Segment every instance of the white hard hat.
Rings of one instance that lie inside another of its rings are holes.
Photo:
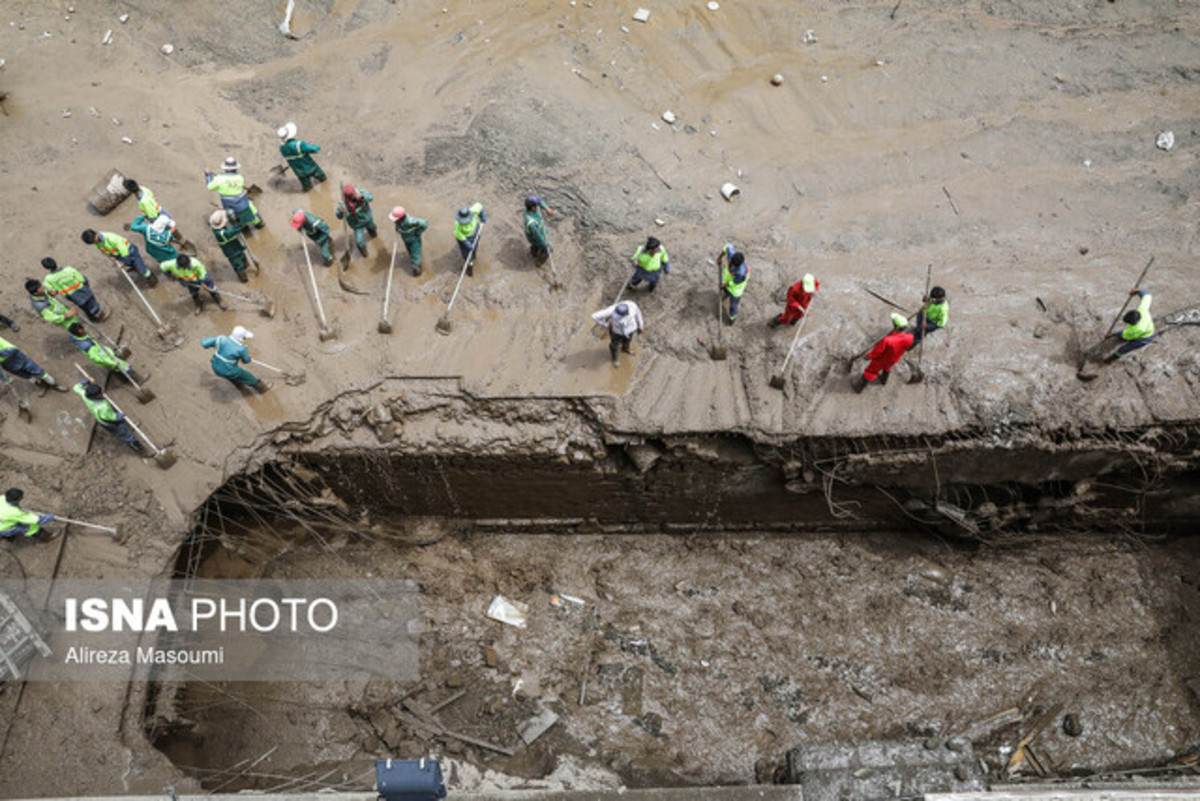
[[[234,328],[231,334],[231,339],[241,344],[246,340],[253,339],[254,333],[239,325]]]
[[[210,226],[215,229],[220,229],[226,227],[228,223],[228,216],[224,209],[218,209],[211,214],[209,218]]]
[[[240,165],[236,158],[232,156],[230,156],[225,159],[223,166],[223,170],[226,172],[236,172],[240,170]]]
[[[285,125],[278,129],[277,133],[280,139],[287,140],[296,137],[298,129],[294,122],[287,122]]]

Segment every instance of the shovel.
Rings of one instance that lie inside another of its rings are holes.
[[[398,240],[394,240],[385,288],[385,293],[381,315],[377,328],[379,333],[388,334],[393,333],[393,328],[388,319],[388,308],[391,288],[398,247]]]
[[[921,369],[921,363],[923,355],[923,347],[926,337],[926,333],[923,329],[921,332],[922,336],[918,349],[918,356],[916,364],[913,367],[907,383],[912,384],[921,383],[924,379],[924,375]],[[931,280],[932,265],[930,264],[927,269],[927,278],[922,303],[922,313],[919,314],[917,319],[921,328],[924,329],[926,320],[924,312],[929,292]]]
[[[238,236],[239,240],[245,249],[252,265],[254,268],[256,277],[260,274],[260,265],[259,261],[249,246],[247,241],[242,233],[239,231]]]
[[[782,391],[785,387],[785,377],[788,365],[793,355],[793,353],[798,343],[802,332],[811,312],[811,307],[816,297],[815,292],[804,315],[797,326],[797,330],[790,345],[784,361],[778,373],[772,376],[768,382],[771,387]]]
[[[137,435],[141,437],[153,452],[153,458],[161,469],[169,469],[177,460],[169,446],[159,449],[148,437],[134,421],[126,415],[125,419]],[[107,400],[118,413],[125,414],[120,408],[107,394],[104,395]],[[76,364],[77,368],[82,375],[90,381],[97,383],[91,377],[80,365]]]
[[[1098,373],[1084,371],[1088,360],[1094,353],[1096,358],[1105,349],[1103,339],[1097,347],[1083,355],[1077,369],[1076,377],[1081,381],[1089,382],[1098,377]],[[1127,310],[1134,295],[1127,295],[1124,304],[1113,320],[1105,335],[1105,339],[1111,334]],[[1156,257],[1152,255],[1135,284],[1135,288],[1140,287],[1154,262]]]
[[[269,318],[274,318],[276,313],[276,305],[274,301],[268,297],[262,300],[258,300],[254,298],[228,291],[223,289],[220,294],[254,304],[258,306],[260,314]]]
[[[33,423],[32,411],[29,403],[16,388],[8,377],[0,373],[0,380],[9,391],[12,392],[17,403],[19,417],[27,423]]]
[[[469,267],[471,263],[478,244],[481,238],[484,223],[480,222],[478,231],[469,253],[465,260],[455,287],[445,313],[436,323],[436,329],[439,334],[449,335],[452,329],[449,316]]]
[[[286,174],[289,168],[288,164],[275,164],[269,170],[269,174],[273,177],[281,177]]]
[[[319,339],[323,342],[335,337],[336,333],[328,326],[322,306],[309,251],[307,241],[301,231],[300,236],[306,261],[320,326]]]
[[[112,535],[114,540],[118,544],[122,544],[128,539],[128,535],[122,532],[119,527],[111,527],[70,518],[56,514],[54,516],[57,521],[103,531]]]
[[[119,344],[110,337],[96,325],[92,324],[92,330],[96,331],[105,341],[112,350],[115,356],[119,359],[128,359],[131,353],[131,349],[128,346]]]
[[[550,267],[550,282],[549,287],[551,291],[561,290],[563,286],[562,282],[559,280],[552,253],[548,255]]]
[[[176,348],[180,346],[183,341],[182,337],[175,337],[176,332],[171,326],[163,321],[150,304],[134,281],[124,269],[119,272],[127,280],[145,306],[157,325],[156,334],[165,342]]]
[[[122,371],[122,376],[135,388],[135,396],[140,403],[145,404],[154,400],[156,396],[152,391],[144,388],[130,376],[129,371]]]
[[[716,344],[710,346],[709,354],[711,359],[715,361],[727,360],[727,351],[723,344],[723,301],[721,284],[719,280],[718,286],[717,299],[717,305],[716,309],[717,313],[716,321],[718,325],[717,334],[717,340]],[[710,258],[709,263],[716,265]],[[718,277],[720,274],[720,269],[718,266]]]
[[[286,384],[294,386],[305,383],[306,375],[304,371],[293,373],[255,359],[251,359],[251,363],[265,368],[282,375]]]

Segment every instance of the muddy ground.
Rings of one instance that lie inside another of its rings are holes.
[[[1157,256],[1150,278],[1159,312],[1195,305],[1199,25],[1192,2],[903,2],[823,3],[656,2],[646,25],[611,4],[299,0],[292,42],[276,31],[284,3],[14,2],[0,14],[0,91],[4,91],[0,309],[22,325],[12,340],[67,381],[76,355],[59,333],[32,317],[21,284],[46,254],[83,268],[114,315],[106,330],[129,341],[159,400],[142,408],[119,386],[113,396],[182,457],[169,473],[134,459],[89,426],[74,395],[35,398],[32,426],[5,411],[0,479],[27,488],[27,505],[128,526],[129,544],[72,534],[55,546],[24,546],[5,556],[5,575],[112,576],[166,573],[202,499],[271,443],[276,427],[305,420],[330,396],[392,376],[442,377],[459,397],[571,396],[586,401],[602,424],[628,433],[738,431],[755,438],[979,431],[987,437],[1193,421],[1200,411],[1194,329],[1169,329],[1157,344],[1084,386],[1075,380],[1075,352],[1106,327],[1147,258]],[[1047,694],[1093,689],[1111,663],[1077,655],[1131,649],[1115,700],[1151,716],[1144,737],[1126,726],[1107,740],[1063,741],[1064,762],[1082,742],[1096,749],[1078,764],[1127,764],[1180,751],[1196,727],[1179,686],[1193,660],[1163,668],[1163,642],[1124,638],[1123,622],[1080,594],[1120,556],[1135,620],[1179,615],[1162,563],[1194,564],[1187,546],[1106,553],[1098,542],[1073,581],[1012,571],[1012,554],[975,556],[973,587],[996,588],[990,605],[953,583],[999,653],[1041,652],[1022,634],[1032,612],[1004,608],[1009,595],[1046,607],[1049,582],[1071,588],[1056,614],[1078,614],[1079,640],[1046,634],[1094,673],[1059,670]],[[82,202],[87,190],[114,166],[152,186],[224,287],[241,291],[203,224],[213,205],[199,174],[232,153],[265,191],[257,200],[269,226],[251,241],[264,266],[247,288],[278,300],[281,314],[269,322],[247,308],[192,317],[182,288],[164,282],[147,296],[186,336],[178,350],[163,342],[120,278],[77,238],[83,227],[117,230],[135,215],[130,201],[99,219]],[[674,763],[717,742],[689,729],[691,701],[668,707],[661,671],[636,653],[621,658],[643,672],[643,712],[658,714],[671,745],[616,716],[620,746],[647,755],[648,767],[690,780],[749,780],[753,760],[816,730],[863,736],[926,720],[907,657],[876,667],[891,709],[866,717],[842,680],[795,648],[787,670],[726,672],[775,728],[769,745],[739,731],[703,762]],[[180,775],[140,734],[137,687],[29,685],[4,689],[0,793],[9,796],[157,789]],[[340,290],[334,275],[318,266],[317,284],[339,338],[320,343],[302,259],[286,214],[299,204],[329,218],[337,181],[359,182],[378,197],[377,218],[395,202],[432,221],[424,276],[396,275],[392,336],[375,332],[391,237],[386,232],[346,275],[366,296]],[[927,263],[951,295],[953,326],[925,349],[926,383],[853,397],[840,363],[878,334],[890,311],[861,290],[867,285],[907,306],[919,299]],[[623,259],[651,232],[665,242],[675,267],[660,291],[643,301],[649,327],[633,358],[611,369],[603,343],[589,335],[587,314],[612,300],[626,275]],[[212,376],[197,340],[241,323],[255,329],[254,353],[272,363],[307,367],[308,383],[248,398]],[[819,276],[823,291],[783,394],[766,387],[789,341],[763,325],[802,271]],[[753,271],[739,324],[722,332],[731,358],[713,362],[715,272],[705,263],[727,239],[744,246]],[[478,268],[457,303],[450,338],[433,334],[459,266],[450,233],[452,210],[478,198],[491,212]],[[1012,702],[1032,685],[1025,675],[1002,682],[966,657],[952,667],[965,695],[927,691],[940,720],[970,717],[946,698],[962,698],[972,713]],[[273,130],[290,118],[324,150],[320,160],[332,180],[303,196],[296,182],[269,177],[279,159]],[[765,544],[764,580],[793,581],[791,548],[819,575],[837,575],[836,552],[869,553],[880,545],[805,540]],[[520,198],[537,190],[560,212],[551,226],[561,293],[529,261],[520,232]],[[484,635],[513,650],[493,673],[504,677],[532,632],[480,631],[479,603],[430,598],[430,622],[468,620],[471,661]],[[597,757],[617,741],[588,741],[609,707],[598,701],[557,729],[562,750],[638,781],[634,768]],[[584,636],[556,641],[554,658],[527,660],[565,700]],[[892,560],[863,560],[826,592],[839,609],[865,608],[876,594],[858,581]],[[599,611],[630,638],[634,624],[663,637],[619,581]],[[661,587],[728,569],[727,542],[679,558],[692,570]],[[913,579],[918,596],[891,597],[881,632],[902,631],[926,579]],[[421,577],[475,542],[453,542],[405,560]],[[872,666],[860,643],[828,642],[822,658]],[[630,582],[649,563],[637,550],[685,546],[622,540]],[[598,544],[584,541],[563,585],[586,574]],[[788,694],[803,695],[810,722],[782,721]],[[430,677],[444,680],[447,643],[430,643]],[[731,600],[713,643],[741,633]],[[495,581],[544,610],[532,583]],[[345,734],[337,758],[378,746]],[[752,713],[719,693],[713,712]],[[774,603],[748,585],[743,610]],[[743,190],[730,204],[717,191],[726,180]],[[680,665],[705,647],[679,641]],[[679,614],[672,588],[655,613]],[[1163,129],[1177,138],[1171,152],[1153,146]],[[1098,630],[1126,645],[1087,645]],[[712,688],[695,672],[690,696]],[[909,586],[898,565],[889,586]],[[966,609],[935,612],[966,621]],[[510,768],[529,776],[546,766]]]

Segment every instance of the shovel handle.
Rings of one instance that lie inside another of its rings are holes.
[[[801,334],[810,314],[812,305],[816,297],[816,293],[814,292],[807,308],[797,327],[797,330],[790,345],[788,352],[780,369],[780,375],[784,374],[791,359]]]
[[[459,290],[465,277],[468,266],[472,263],[473,258],[482,235],[482,231],[484,224],[481,220],[477,234],[467,257],[464,261],[460,274],[445,314],[444,318],[448,317],[453,306],[456,301]]]
[[[317,285],[309,251],[307,241],[303,232],[301,230],[300,235],[310,279],[311,284],[320,322],[323,329],[328,329],[328,325],[324,313]]]
[[[251,363],[265,368],[283,375],[288,375],[288,372],[280,368],[260,361],[256,359],[251,359]]]
[[[141,300],[159,327],[163,329],[164,325],[162,320],[150,304],[140,289],[129,275],[127,271],[123,269],[119,271],[129,283]]]
[[[56,514],[54,516],[58,521],[104,531],[114,534],[119,534],[118,529],[111,527],[92,523],[70,518]]]
[[[398,248],[399,239],[394,239],[393,245],[386,283],[381,319],[386,322],[387,320],[390,294]]]
[[[1121,309],[1113,320],[1105,335],[1111,334],[1124,315],[1132,299],[1132,295],[1128,295]],[[1140,287],[1154,262],[1156,257],[1152,255],[1136,282],[1135,288]]]

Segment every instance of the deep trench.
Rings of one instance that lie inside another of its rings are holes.
[[[1086,434],[968,434],[938,437],[809,438],[769,443],[734,434],[650,437],[602,431],[590,453],[564,453],[562,448],[512,448],[500,453],[411,449],[400,439],[375,447],[326,447],[320,442],[292,442],[226,482],[197,510],[195,527],[176,559],[175,576],[230,575],[232,550],[246,572],[263,571],[270,558],[251,541],[265,530],[323,533],[318,549],[337,536],[380,541],[391,549],[421,548],[447,536],[470,537],[538,535],[692,537],[709,534],[733,540],[746,535],[785,537],[880,537],[896,543],[933,539],[942,547],[966,554],[1033,543],[1046,550],[1049,537],[1113,539],[1170,553],[1200,521],[1196,468],[1200,428],[1185,425]],[[190,692],[185,684],[154,684],[145,709],[147,735],[179,765],[191,766],[201,759],[205,740],[194,735],[197,720],[176,708]],[[631,786],[689,783],[663,765],[635,769],[622,763],[621,775]],[[210,769],[196,774],[209,789],[227,784],[229,776]],[[503,770],[543,776],[549,768],[507,761]],[[376,729],[377,748],[412,746],[411,737],[398,746]],[[1109,759],[1103,767],[1153,764],[1146,755],[1123,763]],[[271,788],[272,781],[243,778],[236,787]],[[214,717],[202,723],[211,732],[224,724]],[[726,773],[717,780],[744,781],[746,776]],[[1187,665],[1190,649],[1171,658]],[[468,750],[467,757],[487,761],[488,757]]]

